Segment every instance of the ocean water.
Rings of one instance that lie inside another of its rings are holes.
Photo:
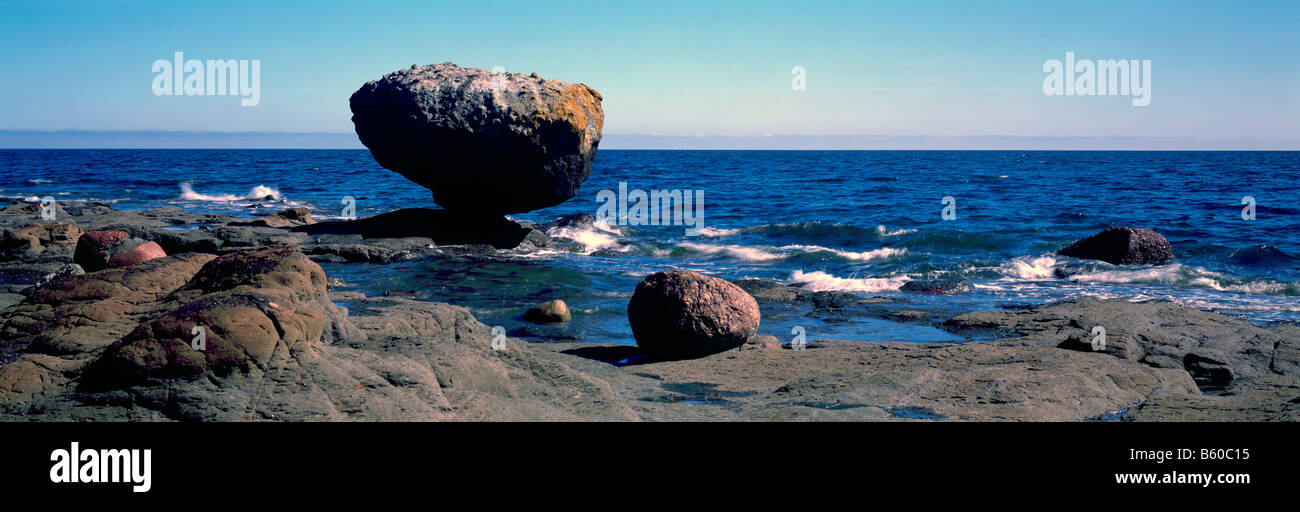
[[[908,301],[890,308],[930,311],[941,316],[977,309],[1018,308],[1083,295],[1141,300],[1166,299],[1263,323],[1300,321],[1300,264],[1239,265],[1229,258],[1238,249],[1263,243],[1300,256],[1300,152],[738,151],[601,151],[580,195],[559,206],[511,217],[522,222],[544,222],[565,214],[598,212],[598,191],[619,189],[704,191],[703,234],[687,237],[685,225],[602,225],[588,229],[552,229],[556,241],[578,247],[576,251],[546,250],[530,254],[503,253],[491,258],[442,255],[392,265],[324,263],[326,271],[349,282],[353,290],[377,296],[391,289],[418,290],[423,298],[467,306],[481,321],[534,341],[573,340],[632,344],[625,306],[638,280],[654,271],[680,267],[730,279],[752,277]],[[318,219],[340,216],[343,196],[355,197],[358,215],[365,216],[408,207],[436,207],[427,190],[376,164],[366,150],[0,150],[0,197],[34,202],[42,197],[109,201],[122,210],[170,205],[247,217],[298,205],[310,206]],[[761,332],[789,340],[792,328],[802,326],[810,339],[826,338],[916,342],[955,341],[961,339],[923,323],[901,323],[859,315],[826,315],[799,304],[764,304]],[[1173,264],[1154,267],[1126,267],[1053,256],[1054,251],[1110,225],[1152,227],[1170,240],[1178,257]],[[575,319],[563,326],[532,326],[520,318],[529,305],[556,297],[567,301]],[[921,279],[966,279],[972,290],[950,295],[920,295],[898,290],[906,281]],[[1242,220],[1243,196],[1256,198],[1256,220]],[[956,199],[956,220],[941,219],[945,195]]]

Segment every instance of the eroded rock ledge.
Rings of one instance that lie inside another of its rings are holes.
[[[322,269],[291,246],[271,246],[218,256],[184,253],[132,266],[62,279],[16,306],[0,311],[0,327],[5,334],[0,346],[0,418],[11,420],[107,420],[162,419],[217,421],[270,420],[532,420],[635,419],[634,415],[612,398],[608,385],[557,363],[537,358],[517,340],[507,340],[505,351],[492,349],[490,330],[461,308],[445,304],[347,297],[366,312],[354,318],[329,298]],[[194,326],[206,329],[206,347],[195,348]]]

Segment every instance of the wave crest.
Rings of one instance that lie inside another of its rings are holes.
[[[805,272],[796,269],[790,276],[790,282],[803,284],[805,289],[812,291],[842,291],[865,292],[895,291],[900,289],[910,279],[906,275],[884,278],[840,278],[823,271]]]
[[[264,185],[259,185],[251,188],[247,194],[243,195],[235,195],[231,194],[223,195],[213,195],[203,194],[195,191],[189,182],[181,182],[180,187],[181,191],[180,198],[181,200],[226,202],[252,200],[259,201],[267,200],[274,201],[279,201],[284,200],[278,190]]]

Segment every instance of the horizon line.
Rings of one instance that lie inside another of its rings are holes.
[[[945,135],[828,134],[824,135],[785,134],[639,134],[609,133],[602,137],[602,149],[622,150],[839,151],[935,150],[1000,151],[1300,151],[1300,140],[1275,139],[1265,140],[1210,138],[1190,136],[1169,137],[1141,136]],[[0,149],[365,149],[354,132],[233,131],[185,130],[0,129]]]

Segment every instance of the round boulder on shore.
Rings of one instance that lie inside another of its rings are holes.
[[[463,68],[449,62],[400,70],[365,84],[349,98],[356,133],[378,163],[431,190],[435,201],[446,209],[494,214],[520,213],[557,205],[576,195],[582,182],[589,176],[603,126],[602,96],[589,86],[544,79],[537,76]]]
[[[671,360],[697,358],[739,347],[758,331],[760,320],[760,312],[756,300],[739,287],[725,280],[688,271],[669,270],[652,274],[639,283],[628,305],[628,319],[637,344],[648,358],[659,360]]]
[[[1078,241],[1059,251],[1058,254],[1076,258],[1098,260],[1117,265],[1138,264],[1159,265],[1174,260],[1174,253],[1170,244],[1162,235],[1150,229],[1124,226],[1108,228],[1099,233]]]
[[[125,231],[87,231],[80,236],[74,250],[74,261],[87,271],[96,271],[112,267],[129,266],[153,259],[168,256],[156,242],[132,238]]]

